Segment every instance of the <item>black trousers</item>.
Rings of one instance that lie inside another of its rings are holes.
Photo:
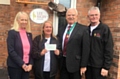
[[[43,72],[43,75],[44,79],[55,79],[55,76],[51,77],[50,76],[50,72]]]
[[[8,67],[8,74],[10,79],[29,79],[29,72],[25,72],[22,68],[18,68]]]
[[[97,68],[89,66],[87,68],[86,74],[85,72],[86,79],[106,79],[106,77],[103,77],[101,74],[101,68]]]
[[[60,79],[81,79],[80,72],[80,70],[79,70],[76,72],[72,73],[68,72],[67,68],[66,67],[66,59],[67,58],[63,57],[63,61],[61,70],[60,71]]]

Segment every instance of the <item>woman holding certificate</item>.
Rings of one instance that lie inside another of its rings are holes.
[[[57,75],[58,65],[58,59],[60,55],[60,52],[57,38],[53,35],[53,30],[52,23],[50,21],[46,21],[45,23],[44,21],[43,27],[41,29],[41,34],[35,37],[33,41],[33,53],[32,55],[34,59],[34,63],[33,67],[34,71],[35,79],[55,79],[56,73]]]

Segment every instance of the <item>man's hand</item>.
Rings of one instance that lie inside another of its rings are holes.
[[[80,70],[81,77],[86,71],[88,69],[86,67],[82,67]]]
[[[108,76],[108,70],[107,70],[103,68],[102,67],[101,74],[103,76]]]

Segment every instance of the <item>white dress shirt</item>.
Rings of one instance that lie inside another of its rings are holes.
[[[64,32],[63,37],[63,38],[62,42],[63,40],[62,45],[62,50],[64,47],[64,41],[68,28],[70,25],[68,24]],[[69,37],[70,36],[74,28],[70,31]],[[72,23],[71,28],[73,25]]]

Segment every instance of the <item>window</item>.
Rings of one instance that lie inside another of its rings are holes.
[[[64,5],[65,7],[70,8],[71,6],[71,0],[59,0],[59,3]]]

